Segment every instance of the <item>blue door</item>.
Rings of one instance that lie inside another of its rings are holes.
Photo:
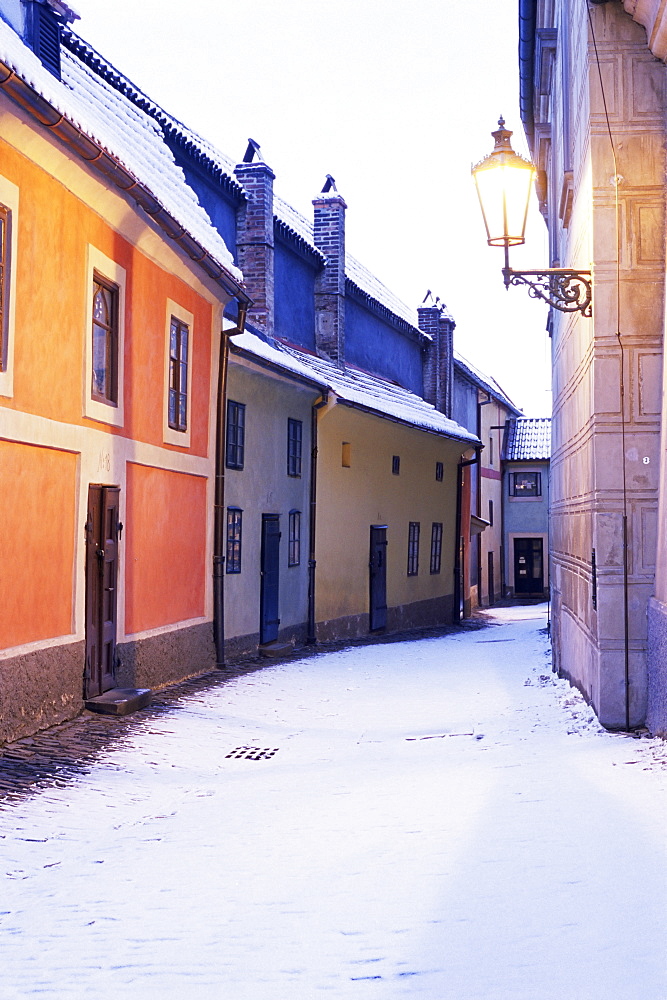
[[[261,570],[260,609],[260,643],[263,644],[277,640],[280,622],[279,615],[279,571],[280,537],[279,514],[262,514]]]

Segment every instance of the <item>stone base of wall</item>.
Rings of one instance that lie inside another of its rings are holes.
[[[137,640],[118,643],[117,650],[116,682],[118,687],[158,689],[215,668],[216,660],[212,622],[201,624]]]
[[[416,628],[423,628],[451,624],[453,620],[454,606],[453,594],[446,596],[389,608],[387,612],[387,627],[383,631],[389,633],[398,632]],[[369,614],[362,614],[318,622],[316,626],[316,634],[318,642],[337,641],[357,638],[369,634]]]
[[[648,645],[647,658],[648,692],[647,728],[654,735],[667,738],[667,605],[651,597],[648,606]]]
[[[85,653],[85,644],[81,641],[70,644],[54,646],[7,659],[0,660],[0,742],[10,742],[75,717],[83,708],[83,684]]]
[[[562,603],[559,596],[552,592],[552,641],[553,663],[558,675],[578,689],[595,712],[601,725],[612,731],[624,731],[627,725],[626,716],[625,650],[622,641],[606,644],[596,643],[595,639]],[[646,721],[646,653],[642,647],[629,650],[629,669],[630,685],[629,724],[631,729],[643,726]]]
[[[253,656],[257,656],[260,643],[259,632],[248,635],[226,638],[225,643],[225,658],[227,662],[231,662]],[[276,642],[290,644],[297,646],[305,645],[307,637],[307,623],[297,624],[280,630]]]

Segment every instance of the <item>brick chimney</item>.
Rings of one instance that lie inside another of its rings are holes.
[[[326,264],[322,272],[315,278],[315,339],[318,353],[329,358],[343,369],[345,361],[345,213],[347,205],[336,189],[335,181],[328,175],[320,196],[313,200],[314,212],[314,240],[316,247],[326,256]]]
[[[247,200],[239,211],[237,222],[237,249],[238,263],[243,273],[247,290],[253,302],[248,312],[248,321],[267,336],[272,338],[274,330],[274,232],[273,187],[275,176],[270,168],[263,160],[259,145],[250,139],[243,162],[235,167],[235,176],[246,192]]]
[[[422,364],[423,372],[424,398],[446,416],[451,418],[452,410],[453,378],[453,334],[455,323],[445,306],[437,298],[433,304],[423,305],[418,309],[419,327],[423,332],[430,335],[431,339],[424,347]],[[427,298],[431,297],[429,291]]]

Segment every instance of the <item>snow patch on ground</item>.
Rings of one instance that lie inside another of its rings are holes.
[[[0,954],[3,1000],[35,995],[57,998],[117,997],[147,1000],[184,995],[193,1000],[310,1000],[314,997],[449,1000],[604,1000],[612,996],[664,1000],[667,995],[667,750],[663,742],[609,734],[598,725],[580,695],[551,673],[545,606],[494,610],[491,627],[435,638],[358,647],[267,667],[184,700],[174,712],[138,724],[125,744],[104,756],[82,777],[0,811]]]

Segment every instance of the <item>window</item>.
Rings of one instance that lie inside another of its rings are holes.
[[[493,500],[488,500],[489,510],[489,526],[493,526],[494,520],[494,505]]]
[[[169,427],[179,432],[185,432],[187,428],[188,378],[188,353],[189,331],[188,325],[176,317],[171,315],[170,328],[168,421]]]
[[[394,455],[392,458],[392,475],[400,475],[400,456]]]
[[[167,299],[165,313],[163,412],[163,442],[179,447],[189,447],[191,442],[191,428],[194,422],[193,407],[192,382],[195,337],[194,322],[194,315],[172,299]]]
[[[234,507],[228,507],[227,512],[226,568],[226,573],[231,574],[241,573],[242,516],[242,509]]]
[[[537,497],[541,496],[541,472],[516,472],[509,475],[509,490],[510,496],[517,497]]]
[[[86,316],[84,386],[83,412],[85,416],[121,428],[124,422],[123,396],[124,321],[126,274],[125,269],[89,244],[87,257],[86,278]]]
[[[413,576],[418,574],[419,562],[419,548],[420,526],[420,522],[409,522],[408,549],[408,555],[407,576]]]
[[[430,569],[431,574],[439,574],[441,571],[441,558],[442,544],[443,524],[435,521],[432,525],[431,546]]]
[[[118,287],[95,271],[93,277],[92,340],[92,378],[91,393],[93,400],[115,406],[118,401],[118,316],[119,294]]]
[[[13,375],[15,303],[17,224],[19,200],[19,188],[0,175],[0,395],[11,397],[13,393]]]
[[[492,434],[490,434],[489,443],[489,462],[492,467],[494,463],[494,440]]]
[[[351,443],[347,442],[342,442],[342,467],[348,468],[351,467]]]
[[[297,477],[301,477],[302,457],[302,421],[290,418],[288,420],[287,445],[287,472],[288,476]]]
[[[240,403],[232,400],[228,400],[227,407],[226,446],[226,464],[227,468],[242,470],[244,466],[245,432],[245,404]]]
[[[7,318],[9,271],[9,223],[11,212],[4,206],[0,205],[0,371],[7,371]]]
[[[288,556],[288,566],[296,566],[300,564],[301,528],[301,512],[297,510],[291,510],[289,514]]]
[[[444,469],[443,462],[436,462],[435,471],[435,478],[437,482],[442,482],[444,477]]]

